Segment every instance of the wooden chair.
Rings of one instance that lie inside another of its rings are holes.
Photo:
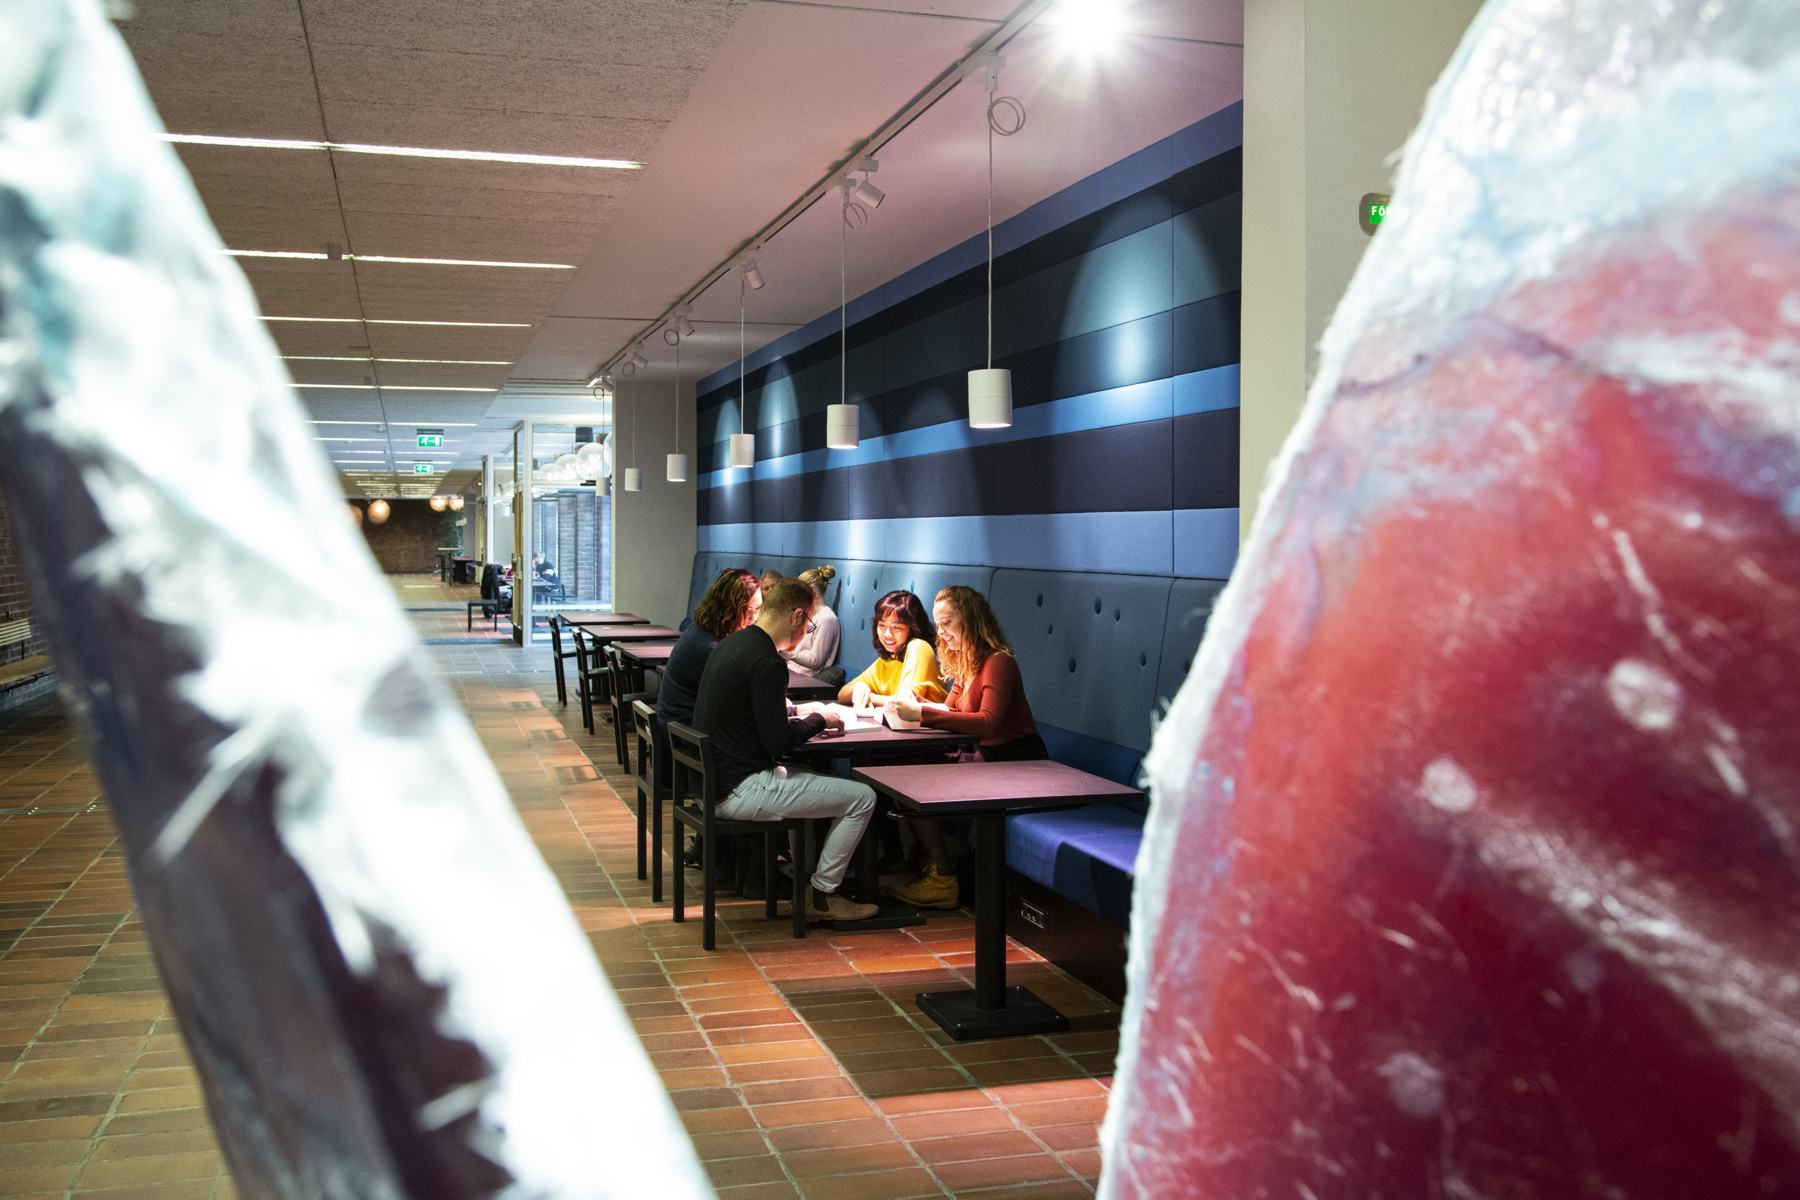
[[[670,796],[667,739],[659,742],[655,712],[651,700],[640,694],[632,699],[630,706],[637,753],[636,766],[638,861],[638,879],[651,879],[653,903],[662,902],[662,884],[663,802]]]
[[[696,832],[702,840],[703,906],[703,949],[715,950],[715,853],[720,835],[763,834],[766,916],[772,919],[777,915],[774,881],[779,877],[776,867],[776,833],[786,829],[793,854],[793,938],[805,938],[809,865],[814,857],[812,822],[804,817],[763,821],[721,819],[716,816],[718,779],[709,737],[686,725],[671,721],[666,727],[672,771],[671,803],[674,820]],[[674,872],[673,913],[676,922],[685,921],[685,875],[679,865]]]
[[[568,650],[564,648],[563,633],[565,629],[573,631],[574,627],[566,624],[559,614],[552,614],[548,622],[553,644],[553,664],[559,704],[566,706],[568,702],[566,689],[564,661],[575,656],[577,651],[572,645]]]
[[[632,724],[630,707],[633,702],[642,699],[654,703],[657,693],[642,688],[642,670],[634,670],[625,662],[623,649],[616,643],[607,645],[604,651],[610,678],[611,705],[617,760],[622,769],[630,770],[629,740]]]
[[[609,700],[611,695],[609,670],[602,657],[599,646],[585,630],[571,626],[576,662],[576,682],[584,727],[591,733],[597,733],[595,714],[597,689],[605,692]]]

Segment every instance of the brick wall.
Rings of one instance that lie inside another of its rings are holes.
[[[0,495],[0,620],[30,619],[33,623],[33,637],[22,647],[5,647],[5,661],[13,661],[24,655],[48,653],[48,647],[36,620],[27,583],[12,535],[5,498]],[[56,685],[55,675],[0,691],[0,712],[53,690]]]
[[[438,569],[437,548],[443,541],[443,514],[433,511],[426,500],[412,499],[388,500],[391,511],[389,519],[381,525],[375,525],[366,518],[367,502],[356,502],[366,512],[361,527],[371,550],[382,569],[389,574],[436,573]]]

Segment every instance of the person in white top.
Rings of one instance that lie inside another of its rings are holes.
[[[831,565],[821,565],[801,573],[798,579],[812,588],[816,601],[803,638],[793,650],[780,652],[793,669],[815,677],[826,683],[841,683],[847,673],[836,664],[840,646],[840,622],[835,613],[823,600],[825,585],[837,574]]]

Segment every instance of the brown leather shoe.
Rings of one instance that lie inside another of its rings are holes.
[[[877,915],[880,906],[872,904],[860,904],[834,893],[824,893],[811,888],[813,910],[815,915],[837,921],[852,922],[864,920]]]

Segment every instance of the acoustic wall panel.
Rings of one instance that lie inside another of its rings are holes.
[[[1235,558],[1242,160],[1239,146],[1219,141],[1227,124],[1238,142],[1236,113],[1182,136],[1187,149],[1209,144],[1210,158],[1180,162],[1173,143],[1120,164],[1032,211],[1030,237],[997,229],[994,365],[1012,370],[1015,426],[997,432],[967,427],[966,372],[986,362],[986,266],[965,246],[859,299],[842,359],[838,330],[823,320],[759,353],[746,364],[741,404],[735,367],[703,381],[698,512],[702,546],[864,561],[929,562],[1165,576],[1196,571],[1223,578]],[[840,371],[861,413],[862,445],[852,452],[825,449],[823,410],[840,396]],[[759,433],[755,468],[725,471],[726,436],[741,426]]]

